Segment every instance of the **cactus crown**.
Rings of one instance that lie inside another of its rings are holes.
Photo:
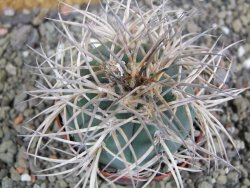
[[[90,187],[96,187],[97,173],[106,180],[113,183],[125,176],[129,177],[134,188],[139,177],[143,177],[147,185],[155,176],[164,175],[167,170],[171,172],[178,186],[182,187],[179,164],[184,161],[199,159],[206,160],[221,160],[226,161],[226,154],[219,132],[223,132],[230,138],[227,132],[213,114],[216,105],[231,99],[244,90],[224,89],[231,65],[231,61],[223,54],[227,48],[215,48],[218,41],[210,48],[194,44],[198,39],[207,35],[208,31],[201,34],[183,34],[183,24],[189,19],[191,12],[172,10],[167,9],[166,3],[153,9],[145,11],[139,7],[136,1],[129,1],[125,4],[115,0],[105,4],[99,16],[87,10],[80,10],[72,8],[84,17],[81,23],[65,21],[61,19],[55,21],[60,22],[65,32],[57,30],[68,39],[69,43],[60,44],[56,53],[48,58],[45,53],[39,54],[46,60],[36,67],[46,83],[37,90],[29,93],[36,98],[56,101],[53,105],[41,113],[47,113],[47,117],[31,136],[30,144],[35,143],[36,149],[32,155],[36,159],[52,162],[55,166],[39,171],[44,172],[63,167],[68,169],[54,175],[71,174],[82,175],[78,185],[90,183]],[[39,155],[40,151],[45,148],[54,149],[66,156],[65,159],[52,159]],[[61,117],[61,128],[53,133],[48,132],[49,127],[54,126],[55,119]],[[57,142],[70,146],[67,152],[49,145]],[[73,34],[68,30],[71,26],[83,28],[80,37]],[[196,142],[196,134],[204,134],[205,148]],[[111,172],[116,175],[111,179],[106,177],[103,172]],[[53,76],[47,74],[43,71],[48,68],[53,71]],[[219,144],[221,151],[217,151],[214,144],[215,140]],[[217,73],[224,70],[223,78]],[[207,158],[202,157],[201,153],[206,154]]]

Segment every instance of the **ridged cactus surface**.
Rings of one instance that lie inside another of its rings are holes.
[[[111,50],[110,46],[104,45],[90,51],[94,54],[99,54],[102,59],[103,63],[100,64],[95,61],[90,61],[89,65],[96,75],[101,85],[106,86],[111,91],[120,95],[132,92],[137,88],[139,89],[125,100],[129,104],[124,104],[123,99],[115,98],[111,95],[86,92],[86,96],[78,97],[76,104],[81,110],[74,118],[75,111],[74,107],[67,105],[66,109],[67,113],[66,123],[69,130],[85,129],[92,128],[86,133],[80,133],[71,135],[71,139],[83,144],[82,149],[87,151],[90,145],[99,137],[103,134],[107,134],[103,141],[104,147],[100,155],[99,162],[115,169],[122,169],[126,168],[126,163],[143,165],[164,151],[162,146],[154,141],[156,134],[161,132],[161,130],[168,129],[173,132],[182,139],[185,139],[189,133],[191,127],[195,116],[191,106],[185,105],[181,105],[174,110],[167,107],[165,103],[173,102],[177,99],[172,92],[171,85],[164,83],[158,83],[166,79],[171,78],[173,83],[177,81],[178,73],[178,66],[168,67],[163,73],[161,77],[154,77],[154,72],[149,73],[148,77],[145,72],[150,70],[138,70],[135,76],[135,80],[141,83],[136,83],[137,86],[130,87],[130,80],[132,77],[128,65],[128,58],[125,53],[121,60],[125,68],[123,68],[116,61],[110,62],[109,58]],[[172,138],[168,136],[167,131],[165,142],[171,153],[175,153],[181,145]],[[80,70],[82,77],[86,77],[89,82],[95,81],[87,67]],[[162,128],[159,128],[156,118],[160,113],[153,108],[153,104],[157,105],[157,108],[166,107],[161,111],[160,122]],[[137,53],[134,60],[136,67],[143,58],[142,53]],[[156,87],[151,88],[145,92],[144,89],[156,82]],[[119,54],[120,46],[119,50],[115,50],[113,55]],[[163,102],[157,97],[157,93],[162,98]],[[143,48],[146,54],[148,48]],[[183,80],[184,74],[179,77]],[[128,109],[121,107],[126,105]],[[192,88],[187,88],[191,92]],[[95,115],[88,114],[93,112]],[[138,92],[143,92],[143,95]],[[151,98],[152,94],[155,97]],[[142,115],[138,116],[137,113]]]

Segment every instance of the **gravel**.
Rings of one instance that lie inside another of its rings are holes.
[[[2,180],[2,188],[13,188],[13,180],[6,176],[6,178],[5,176]]]
[[[28,132],[22,128],[22,123],[38,113],[48,105],[47,103],[39,104],[39,101],[33,100],[26,103],[21,102],[30,98],[23,91],[32,89],[35,81],[40,81],[36,75],[30,74],[25,64],[34,65],[37,55],[27,48],[28,45],[38,50],[40,42],[47,53],[52,53],[60,39],[60,36],[51,22],[42,18],[47,17],[55,18],[57,11],[47,11],[35,9],[29,12],[16,12],[8,16],[0,15],[0,28],[4,29],[9,32],[0,36],[0,102],[1,106],[0,111],[0,187],[4,188],[27,187],[40,188],[55,187],[64,188],[72,186],[77,182],[78,178],[40,177],[34,177],[32,171],[37,168],[28,161],[25,151],[27,144],[22,137],[16,136],[19,134],[24,134]],[[186,9],[198,7],[199,15],[192,20],[187,25],[186,30],[194,33],[203,31],[216,25],[219,28],[211,33],[217,36],[222,35],[223,43],[227,45],[240,40],[245,41],[229,49],[228,53],[232,54],[236,63],[233,68],[228,85],[231,87],[245,87],[250,85],[250,8],[250,0],[213,1],[181,0],[175,2],[174,6]],[[184,182],[186,188],[196,187],[200,188],[225,187],[245,188],[250,187],[250,128],[249,124],[250,120],[250,91],[247,91],[239,98],[222,106],[223,112],[219,113],[221,120],[225,127],[236,142],[236,148],[238,149],[239,155],[228,140],[224,140],[229,160],[237,169],[229,168],[219,162],[219,171],[211,163],[211,168],[209,172],[205,171],[201,173],[193,173],[183,172]],[[152,183],[152,187],[175,187],[173,178],[169,178],[168,181],[159,183]],[[44,119],[41,117],[29,123],[29,127],[35,127]],[[71,14],[68,19],[74,19]],[[202,41],[209,44],[211,41]],[[34,150],[34,145],[30,147]],[[108,187],[104,185],[101,187]]]
[[[37,30],[30,25],[22,25],[15,28],[14,29],[11,33],[10,38],[10,43],[13,49],[17,49],[16,50],[29,46],[33,47],[34,45],[38,43],[39,39],[39,35]]]
[[[198,188],[213,188],[213,185],[210,183],[206,181],[201,182],[199,185],[198,183]]]
[[[14,162],[14,156],[16,152],[17,149],[15,145],[12,140],[8,140],[4,142],[0,145],[0,160],[6,163],[11,164]]]

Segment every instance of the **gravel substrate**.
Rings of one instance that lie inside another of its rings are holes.
[[[37,55],[28,48],[27,45],[39,50],[41,44],[43,48],[48,54],[52,54],[58,42],[61,38],[53,25],[50,21],[43,19],[44,17],[55,18],[57,15],[57,11],[34,10],[30,11],[26,10],[22,12],[6,12],[0,16],[0,101],[1,105],[0,114],[0,187],[5,188],[23,187],[44,188],[50,187],[59,188],[73,187],[78,178],[66,177],[36,177],[31,173],[35,166],[30,163],[25,153],[25,149],[27,144],[22,137],[16,136],[28,132],[22,128],[24,122],[45,108],[49,103],[40,103],[34,100],[23,103],[21,102],[30,98],[23,92],[34,88],[34,82],[40,78],[30,73],[28,68],[25,64],[34,65]],[[228,85],[232,87],[240,88],[250,86],[250,0],[207,1],[189,0],[190,1],[179,0],[174,6],[188,10],[195,7],[199,10],[196,17],[192,19],[186,28],[188,32],[200,32],[215,26],[219,27],[211,33],[217,36],[222,35],[222,40],[225,45],[242,40],[244,40],[231,48],[228,52],[233,56],[235,63]],[[230,160],[237,170],[232,169],[220,163],[218,171],[211,165],[210,171],[205,170],[203,173],[193,173],[183,172],[182,174],[186,188],[245,188],[250,187],[250,91],[247,91],[237,99],[222,106],[223,112],[219,114],[221,121],[235,141],[239,154],[236,152],[231,143],[225,140],[225,146]],[[174,180],[170,178],[165,182],[157,183],[153,182],[150,187],[160,187],[168,188],[175,187]],[[43,120],[43,116],[29,123],[29,127],[36,127]],[[65,19],[77,19],[73,14],[65,15]],[[212,42],[208,40],[201,42],[209,44]],[[106,187],[104,184],[100,187]]]

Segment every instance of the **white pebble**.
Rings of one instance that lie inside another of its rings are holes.
[[[239,140],[235,140],[234,142],[237,149],[238,150],[246,149],[245,148],[245,143],[243,141]]]
[[[212,178],[211,182],[212,184],[216,183],[216,179],[214,178]]]
[[[219,26],[215,23],[213,23],[212,26],[214,29],[218,27]]]
[[[5,16],[14,16],[15,13],[13,9],[8,7],[6,8],[4,8],[3,12]]]
[[[6,67],[5,67],[7,72],[12,75],[15,76],[17,72],[17,71],[16,67],[9,63],[9,65],[8,63]]]
[[[245,47],[240,46],[238,49],[238,57],[242,57],[245,53],[246,52],[244,48]]]
[[[227,36],[230,32],[230,29],[228,27],[224,26],[220,28],[222,29],[222,30]]]
[[[243,66],[248,69],[250,69],[250,58],[249,58],[243,62]]]
[[[29,51],[23,51],[22,55],[24,56],[22,57],[28,57],[29,53]]]
[[[31,176],[28,174],[22,174],[21,177],[21,181],[31,181]]]
[[[97,48],[97,47],[101,46],[100,42],[96,39],[92,38],[91,37],[90,41],[93,47]]]
[[[227,166],[225,169],[225,173],[228,174],[229,170],[229,168]]]

